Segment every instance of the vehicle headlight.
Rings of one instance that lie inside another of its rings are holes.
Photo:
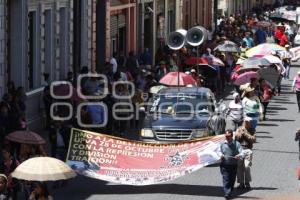
[[[144,137],[154,137],[153,131],[150,129],[142,129],[140,133],[141,136]]]
[[[199,138],[208,136],[208,134],[207,130],[203,129],[195,129],[194,131],[193,129],[192,136],[194,138]]]

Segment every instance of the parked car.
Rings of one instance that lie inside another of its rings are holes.
[[[152,143],[176,143],[206,137],[211,135],[207,127],[207,123],[211,116],[215,115],[216,102],[215,97],[209,88],[196,87],[188,87],[184,88],[167,88],[160,90],[158,94],[154,96],[145,112],[145,118],[142,124],[142,128],[140,132],[140,138],[143,142]]]

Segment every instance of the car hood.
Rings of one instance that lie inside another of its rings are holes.
[[[194,117],[190,119],[177,119],[172,116],[164,116],[158,119],[155,119],[152,117],[149,118],[147,125],[149,128],[156,129],[204,129],[208,126],[206,126],[208,118],[207,116],[205,117]]]

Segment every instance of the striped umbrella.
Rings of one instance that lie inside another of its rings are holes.
[[[262,57],[266,55],[270,55],[272,51],[284,51],[285,49],[285,48],[281,46],[274,43],[264,43],[259,45],[258,45],[252,48],[247,51],[246,52],[246,56],[249,57],[260,56]]]
[[[35,181],[51,181],[64,180],[72,178],[76,176],[76,174],[67,164],[60,160],[50,157],[36,157],[34,158],[28,159],[18,166],[12,174],[12,177],[22,180]]]

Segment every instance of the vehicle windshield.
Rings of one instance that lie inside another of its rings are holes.
[[[150,112],[154,112],[166,114],[187,114],[208,115],[213,110],[212,107],[212,101],[210,97],[205,93],[195,94],[183,94],[177,93],[179,94],[167,94],[157,95],[154,99],[153,103],[150,109]]]

